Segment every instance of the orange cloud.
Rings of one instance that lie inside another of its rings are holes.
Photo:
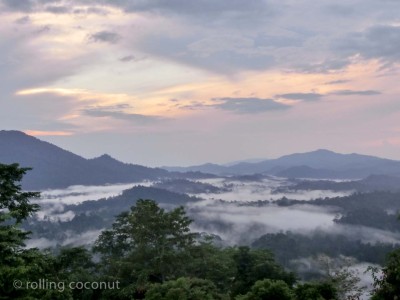
[[[25,134],[33,136],[69,136],[74,134],[72,132],[62,131],[42,131],[30,130],[26,130],[22,132],[26,133]]]

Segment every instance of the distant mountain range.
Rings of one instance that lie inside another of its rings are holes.
[[[154,180],[162,178],[186,177],[191,178],[201,176],[201,174],[195,173],[182,174],[172,173],[160,168],[150,168],[138,165],[122,163],[106,154],[93,159],[87,159],[60,148],[50,143],[42,141],[36,138],[19,131],[0,131],[0,162],[5,164],[18,163],[23,167],[30,167],[34,169],[28,172],[22,183],[23,188],[28,189],[62,188],[74,185],[99,185],[117,183],[125,183],[136,182],[146,180]]]
[[[0,163],[18,163],[22,166],[34,168],[24,178],[22,184],[25,189],[33,189],[62,188],[72,185],[99,185],[117,183],[127,183],[148,180],[156,180],[172,178],[207,178],[218,175],[248,175],[255,174],[272,175],[289,178],[344,179],[364,178],[373,174],[400,175],[400,161],[392,160],[357,154],[340,154],[326,150],[318,150],[306,153],[299,153],[283,156],[277,159],[266,160],[258,162],[242,162],[230,165],[207,164],[189,167],[175,167],[151,168],[133,164],[127,164],[119,161],[106,154],[93,159],[87,159],[19,131],[0,131]]]
[[[210,164],[206,164],[188,167],[163,167],[165,170],[183,172],[190,171],[197,171],[221,175],[236,175],[259,174],[264,174],[290,178],[345,179],[363,178],[373,174],[400,175],[400,161],[393,160],[358,154],[341,154],[323,149],[305,153],[297,153],[280,157],[280,158],[261,161],[252,163],[248,162],[243,162],[228,166],[224,165]]]

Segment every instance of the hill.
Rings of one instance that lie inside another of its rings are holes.
[[[91,159],[87,159],[48,143],[18,131],[0,131],[0,162],[5,164],[18,163],[24,167],[30,167],[34,169],[26,175],[22,183],[23,188],[28,189],[32,189],[63,188],[72,185],[100,185],[108,183],[125,183],[146,180],[154,180],[167,177],[171,174],[167,171],[159,168],[150,168],[138,165],[126,164],[118,161],[107,155],[103,155],[97,158]]]
[[[286,155],[276,159],[272,159],[254,163],[244,162],[228,166],[208,164],[183,168],[166,168],[167,170],[182,171],[199,171],[223,175],[266,174],[285,177],[299,178],[303,177],[308,178],[340,178],[344,179],[359,178],[363,178],[373,174],[400,175],[400,162],[398,161],[371,156],[352,153],[353,154],[342,154],[322,149],[316,151]]]

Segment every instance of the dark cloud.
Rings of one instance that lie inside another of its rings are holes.
[[[124,120],[135,123],[140,124],[146,124],[158,122],[167,119],[159,116],[153,116],[124,112],[125,109],[131,109],[132,107],[128,104],[119,104],[121,105],[107,106],[96,106],[87,108],[82,110],[83,113],[89,116],[94,117],[109,117],[115,119]]]
[[[109,14],[109,11],[104,7],[90,6],[92,7],[84,8],[74,8],[72,11],[73,14],[80,15],[90,15],[88,14],[100,15],[105,16]]]
[[[32,12],[41,9],[47,4],[58,3],[62,1],[60,0],[0,0],[0,4],[2,4],[5,9],[13,11],[28,12]]]
[[[127,62],[134,61],[136,59],[135,56],[131,55],[127,55],[127,56],[122,57],[118,60],[122,62]]]
[[[240,35],[218,35],[210,34],[202,38],[197,35],[176,36],[166,32],[156,32],[150,34],[139,40],[135,40],[131,43],[142,52],[174,61],[186,65],[192,66],[209,71],[230,75],[236,71],[249,70],[264,70],[270,68],[276,64],[274,56],[270,54],[254,49],[254,43],[252,37],[244,37]]]
[[[31,12],[35,6],[35,2],[31,0],[17,0],[19,1],[13,0],[2,0],[1,3],[6,9],[14,11],[29,12]]]
[[[66,14],[71,12],[71,11],[70,7],[64,6],[58,6],[50,5],[52,6],[48,6],[45,8],[46,12],[49,12],[55,14]]]
[[[373,26],[362,32],[352,33],[345,38],[338,41],[334,48],[334,50],[343,52],[350,56],[358,54],[367,59],[378,59],[384,62],[400,62],[400,26],[379,25],[377,26]]]
[[[356,95],[371,96],[376,95],[380,95],[381,93],[380,91],[372,90],[338,90],[330,93],[330,94],[334,95],[345,96]]]
[[[109,31],[99,31],[89,36],[89,40],[95,42],[103,42],[112,44],[116,44],[121,38],[121,36],[117,33]]]
[[[46,33],[50,31],[51,31],[51,26],[49,25],[45,25],[43,26],[42,26],[34,31],[33,33],[36,34],[41,34]]]
[[[331,81],[324,83],[328,85],[333,85],[347,83],[351,81],[349,80],[335,80]]]
[[[292,100],[312,101],[316,101],[321,99],[324,95],[316,93],[289,93],[285,94],[281,94],[275,95],[275,97],[280,98],[282,98]]]
[[[119,7],[129,12],[136,12],[140,11],[158,13],[163,13],[167,12],[179,15],[185,14],[194,15],[200,15],[213,16],[217,14],[226,14],[230,12],[234,12],[245,13],[250,11],[253,12],[258,12],[267,11],[272,13],[273,9],[271,5],[267,1],[251,0],[246,1],[245,6],[242,0],[198,0],[194,1],[180,0],[145,0],[147,1],[139,0],[102,0],[101,3],[108,5]]]
[[[31,21],[30,17],[29,16],[25,16],[23,17],[22,17],[16,20],[15,23],[21,25],[29,24]]]
[[[218,102],[209,106],[223,110],[230,111],[239,114],[256,114],[265,112],[270,111],[284,110],[290,108],[290,106],[277,102],[271,99],[253,98],[231,98],[225,97],[227,98],[215,98],[211,100]]]
[[[350,60],[346,57],[342,58],[341,57],[337,57],[335,58],[328,58],[324,60],[321,62],[314,63],[312,59],[310,59],[310,63],[302,64],[304,63],[298,64],[297,62],[293,62],[292,67],[294,69],[300,72],[308,74],[313,73],[321,73],[323,74],[335,72],[339,70],[341,70],[346,67],[350,64]]]

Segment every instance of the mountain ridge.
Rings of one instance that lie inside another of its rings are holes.
[[[375,174],[379,174],[400,175],[400,161],[354,153],[346,154],[338,153],[325,149],[319,149],[313,151],[302,153],[295,153],[282,156],[275,159],[270,159],[259,162],[243,162],[233,165],[228,165],[207,164],[185,167],[163,167],[167,170],[172,170],[181,172],[199,170],[210,173],[222,175],[246,175],[258,173],[272,175],[290,177],[296,178],[300,177],[319,178],[332,178],[345,179],[360,178]]]
[[[99,185],[117,183],[127,183],[146,180],[154,180],[168,176],[169,172],[159,168],[150,168],[142,166],[130,164],[125,164],[116,160],[108,155],[92,159],[87,159],[47,142],[41,140],[18,131],[3,131],[0,131],[0,162],[5,164],[18,163],[23,167],[29,167],[34,169],[27,173],[22,182],[22,187],[26,189],[37,189],[62,188],[73,185]]]
[[[209,178],[213,176],[221,176],[262,174],[293,178],[338,179],[348,179],[363,178],[373,174],[400,175],[400,161],[355,153],[347,154],[338,153],[325,149],[320,149],[309,152],[288,154],[275,159],[269,159],[258,162],[242,162],[232,165],[221,165],[209,163],[201,165],[188,167],[174,167],[152,168],[135,164],[126,163],[119,161],[108,154],[104,154],[98,157],[87,159],[52,144],[18,131],[9,131],[1,130],[0,135],[0,163],[18,163],[23,167],[32,167],[33,171],[28,172],[22,183],[23,188],[30,189],[64,188],[73,185],[101,185],[106,184],[139,182],[145,180],[158,180],[168,178]]]

